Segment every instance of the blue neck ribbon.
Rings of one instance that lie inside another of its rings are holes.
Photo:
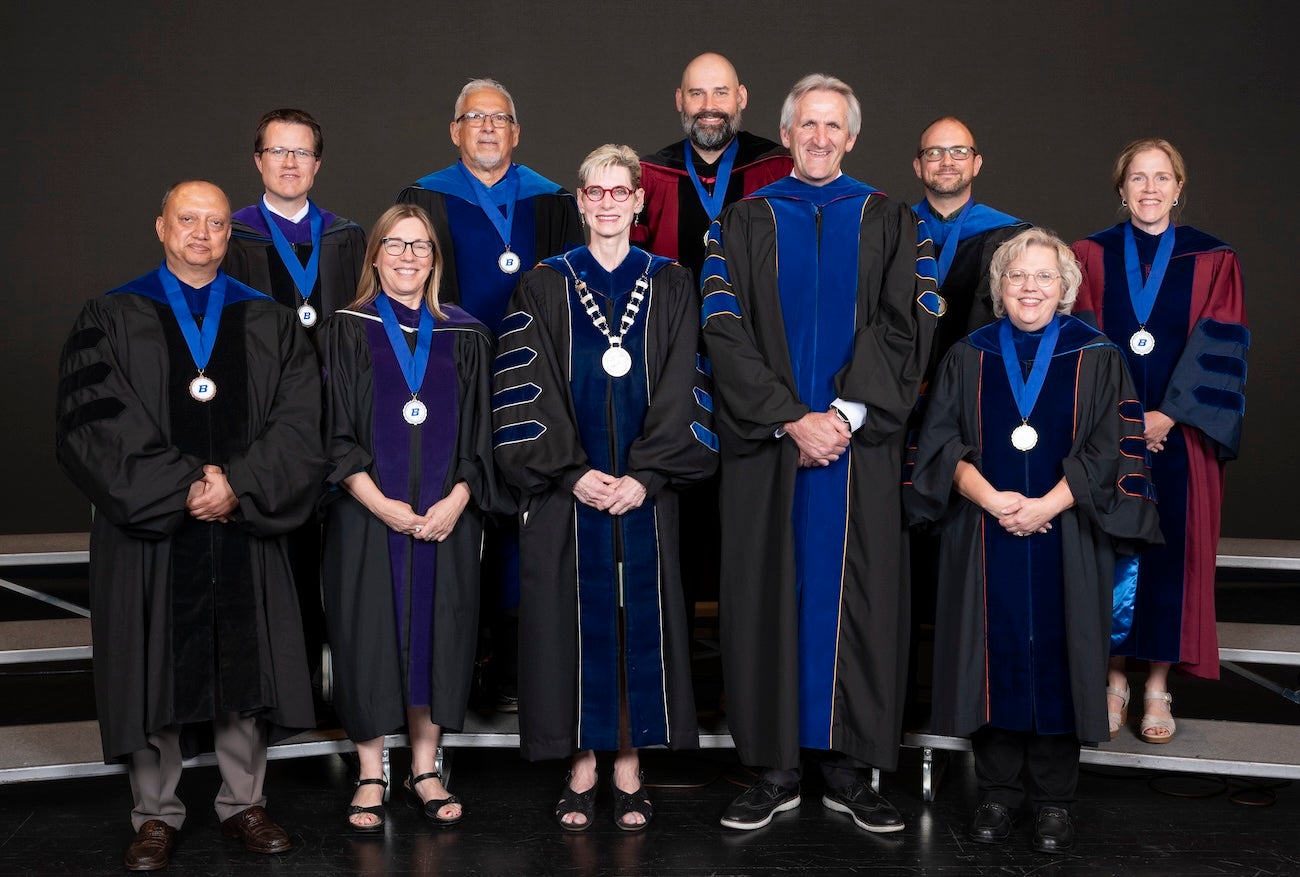
[[[961,239],[960,234],[964,221],[970,214],[975,203],[971,199],[962,209],[958,217],[949,224],[944,243],[937,261],[937,284],[941,289],[952,264]]]
[[[304,302],[309,301],[315,286],[318,274],[323,225],[322,216],[317,206],[308,201],[308,214],[312,249],[306,266],[302,265],[291,245],[276,223],[271,213],[263,202],[259,202],[258,206],[267,224],[274,247],[282,262],[290,275]]]
[[[1060,315],[1054,317],[1045,328],[1027,381],[1023,376],[1013,337],[1013,327],[1009,319],[1004,318],[999,328],[999,342],[1001,355],[1010,386],[1011,392],[1022,420],[1027,421],[1042,390],[1060,332]]]
[[[497,231],[506,251],[510,251],[510,242],[514,215],[520,187],[519,177],[512,166],[507,172],[503,181],[506,211],[504,216],[495,201],[493,191],[470,172],[463,162],[458,162],[457,166],[465,177],[478,204]]]
[[[426,303],[422,303],[415,350],[411,351],[405,338],[402,328],[386,293],[382,293],[376,297],[376,308],[380,316],[392,350],[402,371],[413,398],[417,396],[422,385],[430,354],[432,333],[435,320]]]
[[[712,196],[707,192],[695,169],[690,141],[688,137],[684,143],[686,168],[701,203],[711,222],[717,219],[723,208],[731,173],[738,150],[738,138],[734,138],[722,154],[714,184]]]
[[[219,270],[211,286],[201,329],[197,324],[181,289],[179,280],[164,264],[159,269],[159,277],[169,305],[178,323],[194,363],[200,372],[204,370],[210,358],[217,336],[226,296],[227,275]]]
[[[1140,326],[1144,326],[1149,318],[1171,259],[1175,241],[1175,230],[1172,223],[1161,237],[1149,274],[1143,283],[1142,268],[1131,223],[1124,223],[1124,260],[1129,292],[1135,315]]]

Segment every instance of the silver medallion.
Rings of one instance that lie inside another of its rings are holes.
[[[521,266],[521,261],[518,255],[507,249],[498,259],[498,267],[503,273],[510,274],[518,272]]]
[[[297,309],[297,314],[301,324],[305,328],[311,328],[318,322],[318,314],[315,308],[305,302]]]
[[[1038,434],[1036,430],[1026,423],[1023,423],[1011,433],[1011,444],[1018,450],[1027,452],[1035,447],[1038,441]]]
[[[216,396],[217,388],[215,381],[201,373],[197,377],[192,380],[189,385],[189,392],[192,398],[197,401],[205,403],[210,401]]]
[[[427,419],[427,408],[422,401],[414,397],[404,405],[402,415],[405,421],[413,426],[421,424]]]
[[[1134,333],[1130,338],[1129,345],[1131,350],[1136,354],[1142,356],[1148,355],[1154,350],[1155,342],[1154,336],[1143,328]]]
[[[622,377],[630,371],[632,366],[632,359],[629,353],[621,347],[610,346],[602,356],[602,367],[605,372],[612,377]]]

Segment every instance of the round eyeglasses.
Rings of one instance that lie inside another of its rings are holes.
[[[954,161],[965,161],[978,154],[976,149],[972,146],[958,145],[949,147],[937,146],[929,147],[919,150],[918,157],[928,162],[938,162],[946,155],[950,156]]]
[[[409,246],[414,256],[418,258],[427,258],[434,252],[434,243],[429,240],[404,241],[398,238],[390,238],[386,237],[381,239],[381,243],[385,252],[392,256],[401,256]]]
[[[301,148],[291,149],[278,146],[273,147],[266,147],[258,151],[258,154],[277,162],[282,162],[291,155],[300,161],[305,161],[309,159],[316,159],[317,153],[313,151]]]
[[[615,202],[625,202],[633,194],[633,190],[625,186],[619,186],[608,188],[593,184],[579,189],[589,201],[596,202],[602,201],[607,192]]]
[[[1033,284],[1039,288],[1047,288],[1062,276],[1058,272],[1043,270],[1035,272],[1031,272],[1015,269],[1002,274],[1012,287],[1022,287],[1032,280]]]

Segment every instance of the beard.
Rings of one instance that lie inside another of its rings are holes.
[[[682,112],[683,129],[693,145],[704,150],[714,150],[723,147],[734,138],[740,127],[741,115],[738,110],[733,116],[710,110],[690,116]],[[720,125],[707,125],[700,122],[703,117],[722,120]]]
[[[935,179],[924,183],[925,188],[931,193],[936,195],[947,196],[958,194],[970,188],[973,179],[960,175],[955,178],[949,179]]]

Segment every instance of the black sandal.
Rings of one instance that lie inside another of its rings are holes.
[[[365,834],[383,831],[385,824],[385,815],[384,806],[381,799],[381,805],[363,806],[350,804],[347,811],[347,822],[353,832]],[[357,787],[371,784],[383,786],[386,791],[388,785],[387,780],[380,778],[367,778],[357,780]],[[374,824],[362,825],[353,822],[352,817],[361,814],[373,815],[377,820]]]
[[[614,821],[618,828],[625,831],[636,832],[646,830],[653,817],[653,806],[644,790],[644,772],[637,774],[642,783],[634,792],[626,792],[618,788],[611,779],[611,785],[614,795]],[[625,821],[625,817],[633,813],[640,814],[644,820],[639,823],[630,823]]]
[[[571,771],[566,777],[564,789],[556,805],[555,816],[563,830],[576,833],[586,831],[592,824],[594,820],[596,783],[589,789],[580,793],[573,790],[571,783],[573,775]],[[563,816],[576,813],[585,816],[585,821],[580,824],[564,822]]]
[[[455,825],[463,819],[464,809],[463,804],[460,813],[452,817],[445,817],[438,815],[441,808],[450,804],[461,804],[460,799],[454,793],[443,799],[432,799],[426,802],[421,797],[415,787],[421,782],[428,779],[443,780],[440,771],[433,771],[416,776],[411,773],[404,784],[404,788],[413,799],[411,803],[418,809],[422,809],[425,817],[437,825],[444,827]]]

